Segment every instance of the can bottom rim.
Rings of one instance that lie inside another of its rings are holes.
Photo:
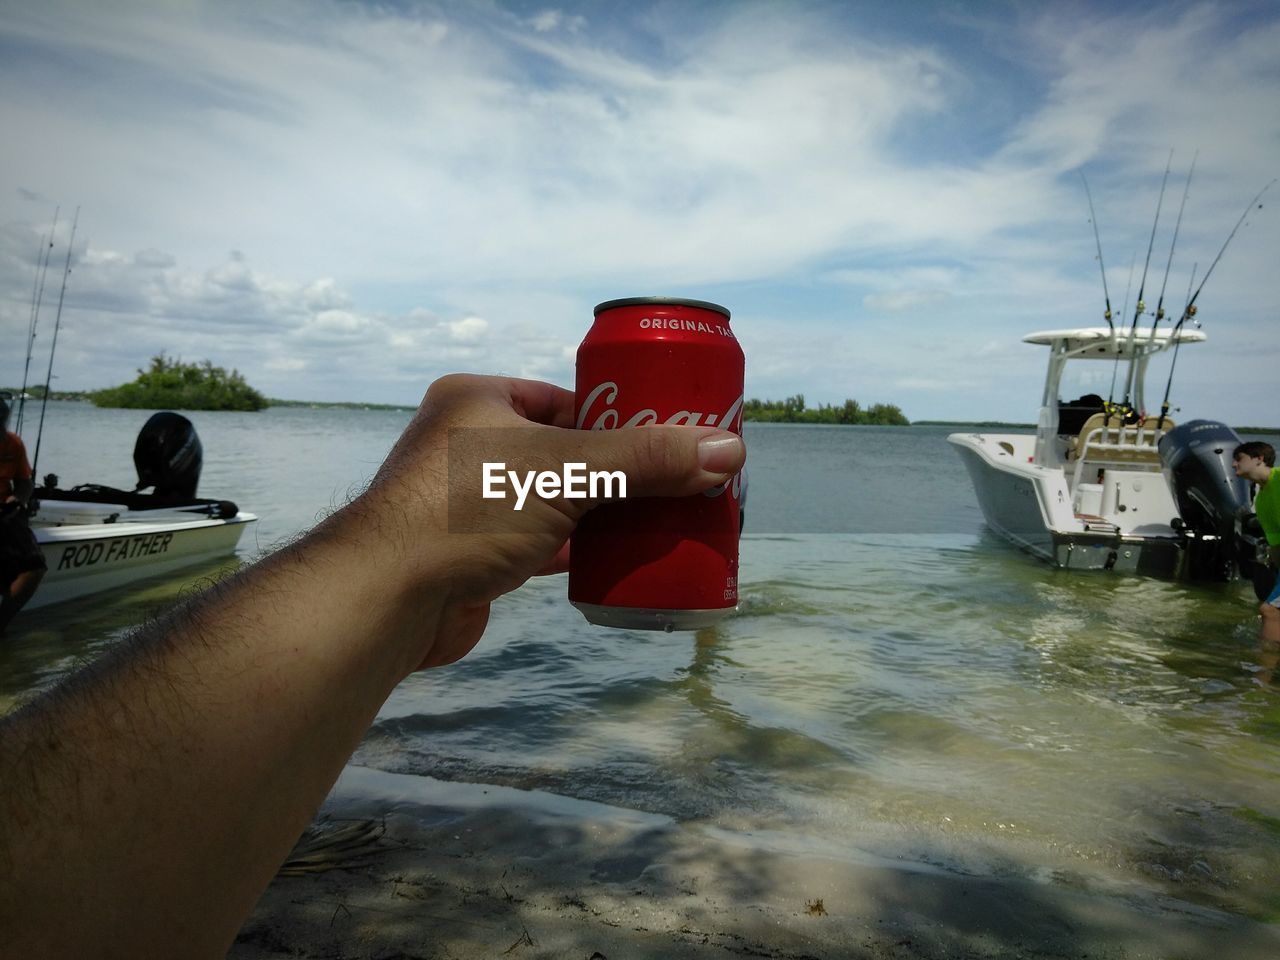
[[[702,629],[713,625],[736,610],[736,606],[706,609],[664,609],[619,607],[571,601],[589,623],[602,626],[627,629],[656,630],[668,632]]]

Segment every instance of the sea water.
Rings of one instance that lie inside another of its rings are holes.
[[[567,602],[563,577],[538,579],[497,602],[484,640],[464,662],[408,678],[393,694],[354,757],[356,764],[397,773],[534,790],[706,824],[758,843],[924,863],[970,876],[1019,877],[1112,894],[1151,893],[1280,923],[1280,665],[1257,644],[1256,606],[1248,585],[1193,585],[1050,569],[985,532],[967,476],[940,428],[819,427],[747,424],[750,486],[738,613],[711,630],[666,635],[589,626]],[[234,500],[262,518],[240,549],[246,561],[297,534],[363,488],[408,420],[409,412],[278,408],[255,414],[193,414],[206,451],[201,494]],[[28,614],[16,621],[0,649],[0,711],[115,643],[182,588],[167,581]],[[65,486],[86,481],[132,487],[131,444],[147,413],[51,403],[38,472],[57,471]]]

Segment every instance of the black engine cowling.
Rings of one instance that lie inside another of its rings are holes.
[[[1252,502],[1249,482],[1235,475],[1232,452],[1242,441],[1233,429],[1219,421],[1193,420],[1175,427],[1159,440],[1159,451],[1162,462],[1170,474],[1180,515],[1190,538],[1188,575],[1194,579],[1230,580],[1238,575],[1251,576],[1255,557],[1255,539],[1251,534]]]
[[[1193,420],[1175,427],[1159,440],[1159,450],[1162,462],[1172,475],[1178,506],[1184,521],[1197,532],[1225,536],[1233,533],[1240,514],[1251,511],[1251,501],[1248,481],[1235,475],[1232,463],[1233,451],[1242,441],[1232,428],[1217,421]]]
[[[161,499],[188,500],[194,498],[199,481],[203,457],[202,445],[191,421],[179,414],[164,410],[153,415],[142,428],[136,440],[133,457],[138,476],[138,490],[154,486],[154,497]]]

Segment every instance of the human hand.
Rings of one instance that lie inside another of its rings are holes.
[[[599,500],[537,497],[532,491],[518,512],[511,501],[482,498],[482,463],[502,463],[519,474],[546,471],[562,474],[566,463],[586,463],[586,470],[620,470],[627,476],[627,496],[681,496],[699,493],[731,478],[743,465],[746,450],[738,435],[707,427],[655,425],[621,430],[585,431],[574,429],[574,394],[543,382],[453,374],[434,383],[366,493],[333,519],[362,541],[373,537],[385,552],[377,561],[390,575],[403,578],[405,596],[429,608],[428,624],[418,635],[418,669],[454,662],[476,645],[487,623],[490,602],[537,574],[567,570],[567,539],[578,521]]]

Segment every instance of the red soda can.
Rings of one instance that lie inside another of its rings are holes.
[[[569,598],[590,623],[634,629],[688,630],[711,625],[737,606],[740,474],[724,484],[693,497],[624,499],[603,504],[587,513],[571,538]],[[730,310],[708,302],[676,298],[648,297],[606,301],[595,308],[595,320],[577,352],[575,394],[577,429],[621,429],[657,423],[714,426],[741,434],[744,393],[744,354],[729,326]]]

